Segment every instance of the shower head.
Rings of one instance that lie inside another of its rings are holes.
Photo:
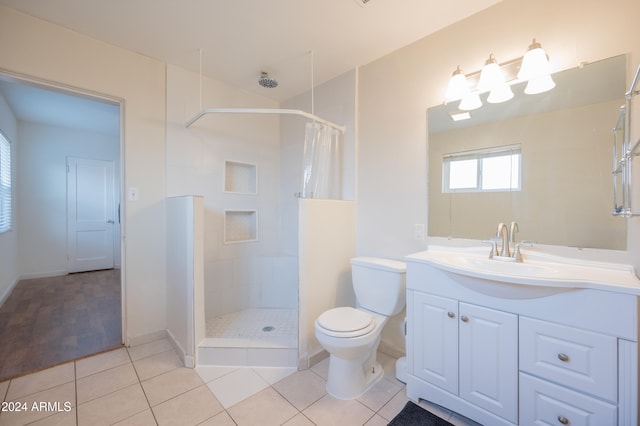
[[[278,86],[278,82],[274,79],[269,77],[268,73],[263,71],[262,73],[261,71],[261,76],[258,81],[259,85],[266,88],[274,88]]]

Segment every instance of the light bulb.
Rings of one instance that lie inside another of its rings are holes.
[[[545,92],[550,90],[555,87],[555,83],[551,77],[549,74],[533,78],[528,81],[524,91],[527,94],[537,94]]]
[[[463,97],[460,103],[459,108],[460,110],[467,111],[473,110],[482,107],[482,102],[477,92],[470,92]]]
[[[447,91],[444,98],[448,101],[452,101],[460,99],[469,91],[468,82],[466,77],[462,71],[459,65],[453,73],[449,83]]]
[[[504,84],[505,80],[501,70],[493,54],[491,54],[481,71],[480,79],[476,89],[480,92],[490,91]]]
[[[509,84],[503,83],[502,85],[493,89],[490,93],[487,99],[487,102],[495,104],[496,103],[500,103],[505,102],[513,98],[514,94]]]
[[[545,75],[549,75],[551,71],[550,65],[545,51],[541,48],[541,44],[534,39],[523,59],[520,70],[518,74],[518,79],[523,80],[528,80]]]

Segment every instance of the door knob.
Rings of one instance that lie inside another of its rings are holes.
[[[113,220],[107,220],[107,223],[109,224],[113,224],[116,222]]]

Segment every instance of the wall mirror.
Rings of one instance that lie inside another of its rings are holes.
[[[534,95],[524,94],[524,83],[513,85],[514,98],[504,103],[492,104],[486,102],[487,94],[481,95],[483,106],[470,112],[471,119],[454,121],[451,115],[458,110],[459,101],[428,108],[429,200],[429,236],[480,239],[494,237],[498,222],[518,222],[520,228],[515,240],[530,240],[544,244],[622,250],[626,249],[626,221],[612,215],[613,188],[611,182],[613,159],[612,129],[616,124],[626,88],[626,55],[620,55],[553,74],[556,87],[551,91]],[[504,147],[519,149],[519,181],[515,188],[469,192],[449,190],[443,186],[443,161],[453,155],[491,152]]]

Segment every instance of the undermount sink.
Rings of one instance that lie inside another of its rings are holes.
[[[459,275],[510,284],[562,288],[591,288],[640,295],[640,281],[636,276],[632,266],[614,263],[588,261],[558,256],[543,252],[536,248],[522,250],[523,262],[510,262],[489,258],[489,250],[486,246],[472,247],[429,246],[428,250],[410,255],[409,259],[425,263],[444,271]]]

